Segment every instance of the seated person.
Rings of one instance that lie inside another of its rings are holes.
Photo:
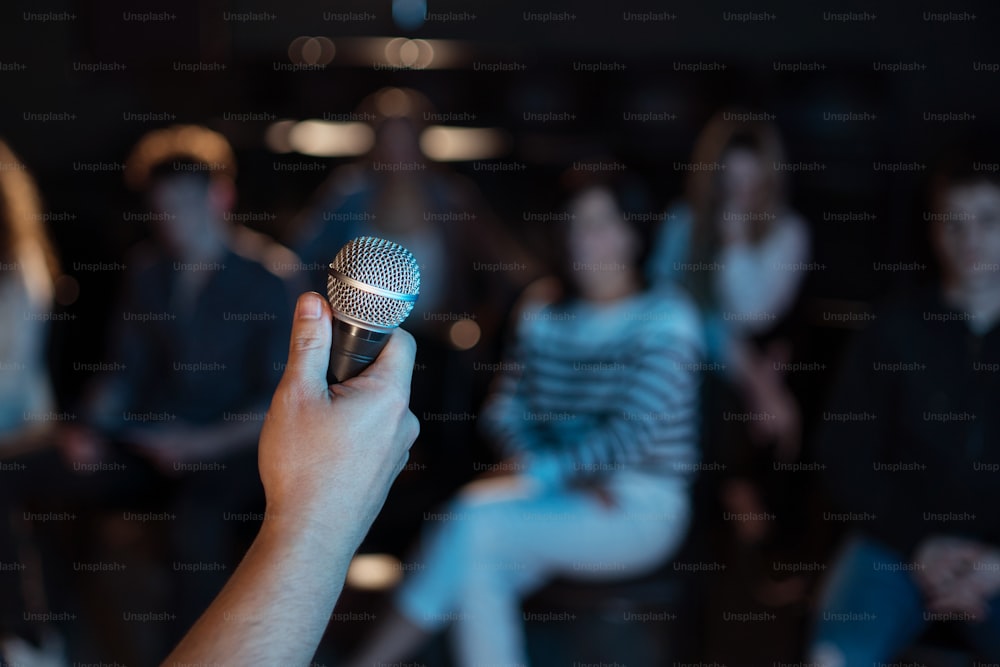
[[[289,334],[293,284],[263,264],[283,255],[289,267],[295,265],[292,254],[224,220],[234,200],[233,155],[224,137],[204,128],[189,126],[158,130],[143,137],[126,163],[126,177],[148,197],[155,239],[134,249],[125,263],[128,268],[108,361],[116,367],[91,386],[59,444],[68,466],[51,451],[39,454],[2,494],[5,503],[27,503],[49,511],[82,514],[88,509],[154,509],[168,534],[168,556],[174,599],[165,606],[176,617],[174,639],[195,620],[221,587],[237,556],[240,532],[253,528],[263,509],[263,493],[256,471],[256,443],[270,398],[278,382]],[[70,568],[49,567],[56,576]]]
[[[830,494],[838,507],[829,520],[855,520],[856,529],[837,559],[814,622],[810,661],[826,667],[889,664],[934,620],[953,622],[983,661],[1000,662],[1000,523],[994,510],[1000,505],[1000,489],[995,472],[1000,469],[1000,414],[996,409],[1000,386],[1000,179],[972,169],[972,161],[941,170],[933,182],[929,235],[941,270],[938,281],[912,292],[880,314],[859,337],[847,359],[842,380],[834,394],[820,442],[820,459],[826,463]]]
[[[642,264],[647,249],[645,224],[627,221],[632,208],[624,178],[597,178],[585,166],[566,175],[570,220],[556,232],[562,293],[553,304],[530,304],[519,317],[513,354],[480,415],[481,424],[508,458],[498,469],[506,472],[475,481],[464,488],[434,526],[429,525],[416,555],[413,575],[404,580],[391,613],[348,665],[367,666],[404,660],[432,634],[454,620],[456,664],[526,664],[520,600],[556,576],[610,580],[640,576],[654,570],[674,553],[685,535],[689,514],[689,472],[697,460],[698,366],[703,348],[695,306],[675,287],[653,292],[644,286]]]
[[[44,226],[40,198],[34,180],[5,142],[0,141],[0,300],[0,380],[0,496],[21,473],[21,463],[13,458],[51,442],[54,402],[45,353],[49,318],[58,266]],[[10,662],[26,662],[45,652],[38,646],[44,638],[24,617],[24,605],[20,597],[22,564],[17,544],[9,536],[13,516],[0,512],[0,657],[7,657]]]

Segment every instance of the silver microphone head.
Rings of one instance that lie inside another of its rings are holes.
[[[379,332],[387,332],[399,326],[411,312],[419,294],[420,272],[416,259],[407,249],[391,241],[368,236],[356,238],[344,245],[329,266],[327,289],[329,301],[338,318],[356,326]]]

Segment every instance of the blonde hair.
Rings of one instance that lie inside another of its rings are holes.
[[[44,225],[41,199],[34,180],[23,163],[4,141],[0,139],[0,256],[4,261],[17,263],[20,270],[41,269],[29,276],[43,282],[47,276],[49,284],[59,275],[59,266]]]

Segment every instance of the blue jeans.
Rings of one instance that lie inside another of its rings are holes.
[[[463,490],[425,535],[413,563],[413,571],[404,582],[396,598],[397,609],[413,623],[431,632],[452,622],[452,637],[458,666],[527,665],[520,600],[556,575],[596,581],[606,581],[643,575],[659,566],[675,551],[684,536],[689,518],[689,493],[684,482],[645,475],[618,473],[608,478],[607,488],[616,501],[613,507],[605,506],[589,493],[570,489],[541,489],[520,475],[476,481]]]
[[[896,552],[868,538],[855,537],[844,546],[826,583],[819,612],[813,623],[809,661],[824,666],[869,667],[894,660],[919,637],[936,615],[925,610],[924,599],[912,572],[912,565]],[[956,623],[969,646],[983,661],[1000,662],[1000,596],[990,600],[985,620],[944,620],[940,622]]]

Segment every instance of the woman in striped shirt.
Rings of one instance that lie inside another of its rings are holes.
[[[600,177],[590,164],[578,164],[567,175],[569,218],[557,241],[561,293],[552,303],[530,303],[519,316],[513,350],[480,416],[481,427],[495,440],[505,458],[496,474],[469,484],[426,531],[408,577],[396,596],[394,610],[350,664],[367,666],[406,659],[428,635],[451,623],[457,664],[526,665],[520,600],[556,575],[597,581],[636,577],[656,568],[672,555],[684,537],[690,513],[689,482],[698,460],[698,380],[703,348],[696,309],[677,287],[649,292],[642,281],[648,222],[636,222],[624,180]]]

